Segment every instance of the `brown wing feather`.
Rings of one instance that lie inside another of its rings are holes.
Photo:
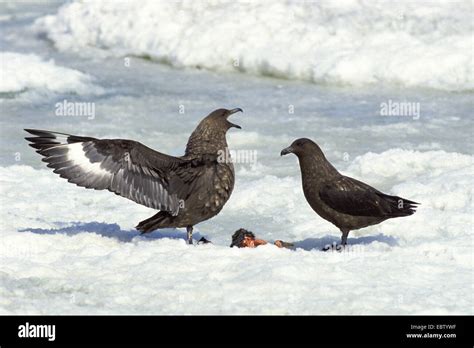
[[[36,136],[27,138],[38,153],[44,156],[43,161],[48,163],[48,167],[53,168],[55,173],[79,186],[100,190],[106,189],[119,195],[151,208],[168,211],[174,215],[178,214],[180,195],[187,180],[175,180],[170,187],[170,181],[175,172],[180,174],[180,169],[188,165],[186,160],[157,152],[136,141],[117,139],[99,139],[88,137],[83,137],[48,131],[27,129],[26,131]]]
[[[319,192],[320,199],[333,209],[345,214],[356,216],[389,217],[393,217],[410,215],[414,213],[418,203],[404,199],[400,197],[387,195],[366,184],[352,178],[341,176],[340,178],[322,187]]]

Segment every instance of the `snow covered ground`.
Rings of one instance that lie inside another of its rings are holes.
[[[0,4],[1,46],[0,113],[0,313],[59,314],[69,313],[204,314],[473,314],[473,189],[472,52],[466,48],[472,34],[470,2],[398,3],[395,8],[404,15],[396,19],[388,2],[380,1],[372,11],[366,2],[324,2],[304,12],[301,3],[280,2],[265,11],[262,4],[190,2],[155,2],[143,5],[104,3],[4,3]],[[218,216],[197,226],[196,239],[205,236],[214,244],[191,246],[184,243],[185,231],[169,229],[141,237],[132,227],[155,212],[110,193],[80,189],[55,176],[25,142],[23,128],[41,128],[84,135],[135,139],[163,152],[176,155],[182,154],[187,138],[201,117],[217,107],[243,107],[244,113],[232,117],[244,129],[229,131],[230,149],[257,153],[256,163],[236,163],[236,187],[230,200]],[[421,202],[418,212],[411,217],[395,219],[349,234],[350,249],[344,253],[320,251],[324,246],[340,240],[339,231],[313,212],[303,197],[296,157],[279,157],[280,150],[302,135],[317,141],[337,168],[386,192]],[[254,231],[260,238],[295,242],[296,250],[279,249],[271,244],[254,249],[230,249],[231,234],[241,227]],[[95,103],[95,117],[56,115],[54,106],[64,100]],[[381,104],[391,102],[413,102],[421,108],[418,116],[381,116]],[[205,27],[194,18],[219,19],[221,28],[200,36]],[[240,68],[229,67],[235,57],[239,59]],[[224,40],[215,34],[226,30],[229,36]],[[286,11],[295,13],[291,20],[283,15]],[[210,49],[205,39],[217,44]],[[169,18],[180,18],[173,26]]]

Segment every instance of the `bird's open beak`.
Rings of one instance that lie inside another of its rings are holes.
[[[240,108],[235,108],[230,110],[229,109],[228,116],[229,116],[235,113],[239,112],[243,112],[244,111]],[[230,123],[230,127],[232,127],[236,128],[241,129],[241,126],[238,125],[233,123],[229,122]]]
[[[230,115],[238,112],[242,112],[244,111],[240,108],[237,108],[229,110],[228,114]]]
[[[280,154],[282,156],[286,155],[290,153],[293,153],[293,149],[290,145],[289,147],[283,149]]]
[[[233,123],[229,122],[230,123],[230,127],[233,127],[238,129],[242,129],[241,126],[238,125]]]

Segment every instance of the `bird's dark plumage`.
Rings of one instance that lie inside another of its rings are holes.
[[[348,234],[351,230],[358,229],[379,223],[390,218],[412,215],[418,203],[396,196],[387,195],[364,183],[341,174],[328,162],[318,145],[309,139],[304,138],[296,140],[288,147],[281,151],[281,155],[293,153],[298,157],[301,171],[304,194],[308,202],[315,212],[338,227],[342,233],[342,245],[346,244]]]
[[[143,232],[150,232],[156,229],[171,227],[186,227],[188,232],[188,241],[192,243],[191,237],[192,226],[218,214],[232,193],[234,182],[234,168],[230,161],[219,161],[220,155],[227,149],[226,134],[227,130],[232,127],[241,128],[228,121],[228,116],[242,109],[218,109],[203,119],[189,138],[184,157],[171,156],[155,151],[136,141],[119,139],[98,139],[42,130],[26,129],[33,137],[26,138],[54,172],[70,182],[82,187],[100,190],[105,189],[143,205],[160,211],[153,216],[139,223],[137,229]]]

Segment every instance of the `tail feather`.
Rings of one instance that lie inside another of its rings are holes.
[[[135,228],[142,233],[148,233],[160,228],[168,227],[172,222],[173,216],[165,211],[161,211],[149,218],[140,222]]]
[[[385,201],[389,203],[391,208],[389,215],[391,217],[400,217],[412,215],[416,212],[417,207],[420,203],[416,202],[396,196],[385,195],[384,193],[383,197]]]

